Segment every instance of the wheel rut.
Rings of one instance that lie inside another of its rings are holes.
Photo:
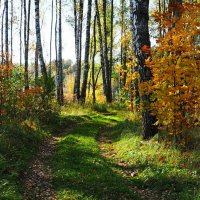
[[[39,200],[57,200],[57,195],[54,189],[52,179],[52,172],[50,166],[47,165],[48,160],[50,160],[52,156],[55,151],[57,142],[58,142],[58,138],[54,137],[50,137],[50,138],[44,140],[40,146],[39,147],[38,153],[34,156],[27,171],[24,172],[24,176],[23,181],[25,190],[24,195],[24,199],[27,200],[31,200],[35,199]]]

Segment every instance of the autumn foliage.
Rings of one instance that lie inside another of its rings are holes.
[[[42,96],[44,92],[43,88],[34,86],[29,88],[25,90],[23,86],[24,85],[23,76],[20,72],[20,70],[14,67],[13,64],[9,63],[7,64],[1,64],[0,67],[0,123],[1,125],[3,121],[9,121],[15,119],[20,121],[25,119],[29,116],[34,115],[38,110],[42,110],[44,106]]]
[[[199,126],[200,103],[200,43],[199,39],[200,29],[200,4],[193,4],[185,3],[181,8],[181,12],[182,16],[179,18],[170,18],[170,13],[168,12],[160,14],[158,13],[154,13],[155,20],[161,22],[160,29],[164,29],[167,31],[165,35],[158,39],[158,46],[152,50],[152,56],[146,61],[146,65],[151,68],[153,75],[152,80],[147,83],[140,84],[140,92],[143,93],[148,92],[151,96],[152,101],[151,110],[156,115],[158,120],[157,123],[160,127],[167,130],[168,134],[174,136],[177,141],[184,139],[185,142],[190,136],[186,134],[187,130],[197,126]]]

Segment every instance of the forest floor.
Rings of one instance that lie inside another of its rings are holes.
[[[199,161],[198,152],[187,152],[183,153],[176,149],[167,147],[163,144],[158,143],[155,138],[149,141],[141,141],[141,126],[138,117],[131,113],[125,111],[109,110],[97,107],[94,111],[86,109],[64,109],[62,113],[62,117],[65,122],[65,128],[44,141],[40,146],[38,153],[34,156],[29,168],[25,173],[23,181],[25,188],[24,199],[28,200],[39,199],[50,200],[58,199],[65,200],[69,199],[92,200],[100,200],[104,199],[117,200],[123,200],[127,199],[134,200],[140,200],[144,199],[153,200],[200,200],[198,163]],[[193,162],[191,168],[190,163]]]

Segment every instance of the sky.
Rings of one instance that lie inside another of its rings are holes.
[[[75,62],[75,57],[74,36],[74,32],[73,28],[68,21],[70,21],[70,20],[73,15],[72,11],[73,11],[71,0],[67,0],[63,6],[63,12],[62,10],[63,16],[62,28],[63,30],[62,34],[63,50],[63,59],[70,59]],[[44,57],[47,64],[49,62],[49,58],[50,36],[51,14],[51,0],[42,0],[41,3],[40,7],[41,13],[40,17],[41,17],[40,21],[41,25],[41,33],[43,49]],[[15,63],[19,63],[20,57],[19,49],[20,43],[19,34],[20,24],[19,26],[20,16],[20,8],[21,0],[14,0],[14,9],[15,13],[14,14],[13,37],[13,45],[14,51],[13,59]],[[31,8],[32,12],[31,13],[31,22],[30,24],[31,28],[30,45],[31,49],[29,55],[30,62],[34,62],[35,31],[34,10],[34,1],[32,1]],[[54,33],[54,27],[53,29],[53,34],[52,55],[52,59],[55,59],[55,49],[54,40],[55,42]],[[2,15],[3,7],[3,2],[2,2],[0,10]],[[84,48],[85,34],[83,36],[83,50]],[[85,0],[85,8],[84,10],[86,11],[87,2]],[[152,1],[154,0],[150,0],[150,7],[152,7]],[[116,6],[119,2],[119,0],[115,0],[116,2]],[[54,15],[54,19],[55,21],[55,17]]]

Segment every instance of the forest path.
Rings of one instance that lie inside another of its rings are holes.
[[[149,189],[142,189],[131,181],[131,177],[137,176],[137,170],[131,169],[129,168],[127,163],[118,161],[114,158],[116,154],[110,134],[112,134],[113,128],[123,121],[122,119],[115,115],[93,114],[95,115],[74,116],[66,117],[67,126],[60,134],[51,137],[47,139],[40,145],[39,150],[36,156],[34,156],[29,168],[25,173],[24,180],[25,191],[24,196],[24,200],[53,200],[62,199],[69,200],[73,199],[88,200],[104,199],[113,200],[140,200],[144,199],[153,200],[162,199]]]
[[[52,183],[52,171],[49,165],[46,164],[51,158],[55,150],[57,144],[58,138],[52,136],[49,138],[44,140],[40,146],[39,147],[38,153],[34,156],[30,165],[28,169],[24,174],[24,178],[23,181],[25,189],[24,195],[24,199],[27,200],[39,199],[44,200],[56,200],[57,196]]]
[[[129,188],[130,184],[129,180],[116,173],[116,165],[102,155],[102,151],[99,145],[99,137],[104,130],[111,128],[118,122],[110,118],[118,117],[116,116],[109,116],[106,114],[88,113],[90,114],[79,116],[69,116],[70,119],[70,123],[79,123],[59,139],[55,152],[52,159],[49,164],[51,167],[53,174],[53,179],[54,187],[57,192],[57,198],[63,200],[63,199],[68,200],[76,199],[85,200],[101,200],[105,199],[112,200],[120,200],[124,199],[137,200],[141,199],[133,190]]]
[[[24,200],[57,200],[57,194],[54,188],[53,183],[53,177],[52,170],[48,163],[51,161],[52,157],[56,150],[56,148],[60,139],[67,133],[72,129],[71,126],[63,130],[58,134],[55,136],[53,135],[44,140],[39,146],[37,154],[33,157],[29,167],[24,173],[23,179],[24,191]]]

